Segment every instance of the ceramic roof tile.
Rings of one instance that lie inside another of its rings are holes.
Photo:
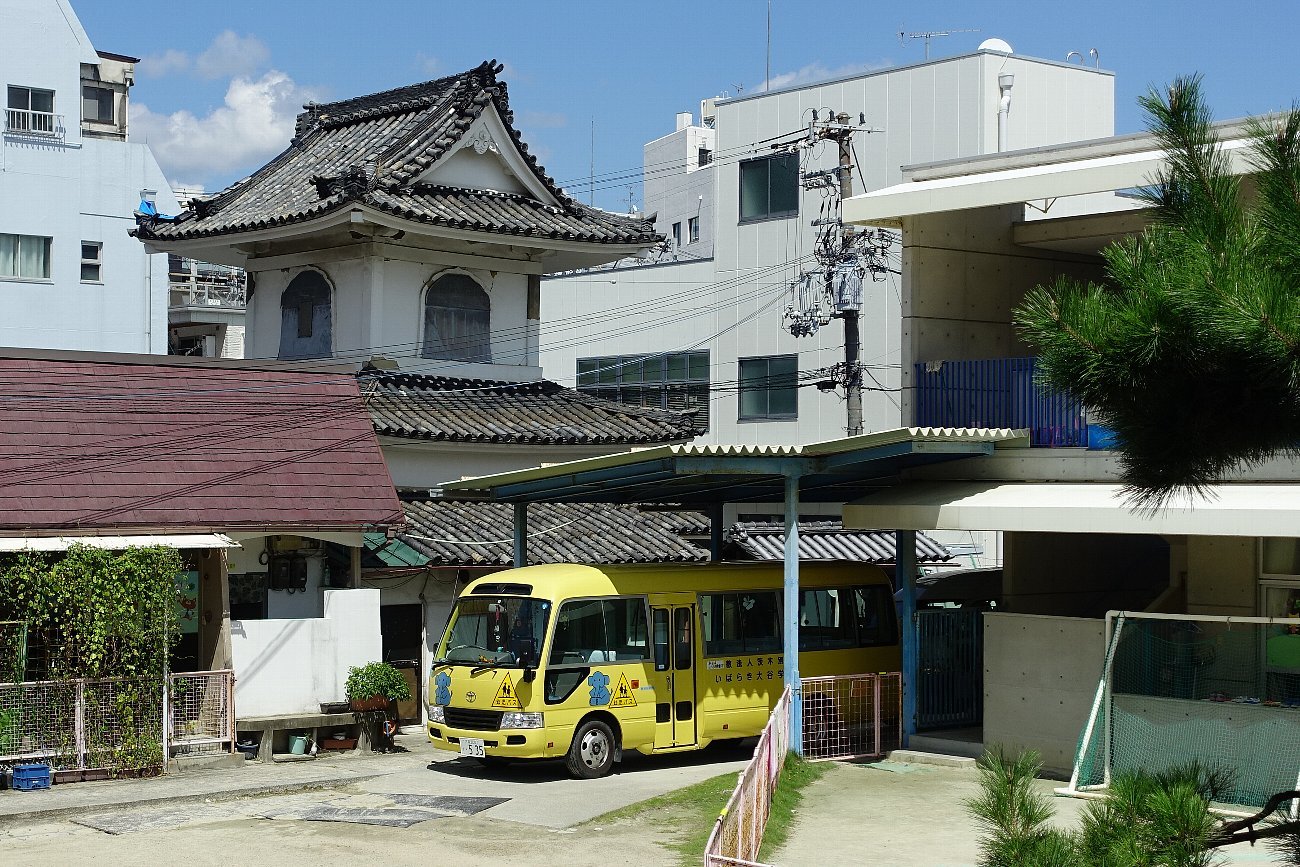
[[[212,196],[191,201],[190,208],[172,221],[143,221],[132,233],[144,239],[167,241],[234,234],[294,223],[362,204],[408,220],[476,232],[638,246],[661,242],[650,223],[584,206],[566,195],[544,171],[515,130],[505,82],[496,79],[502,67],[490,60],[469,71],[427,82],[327,104],[308,104],[298,117],[295,134],[287,149],[249,177]],[[528,168],[554,202],[542,202],[528,196],[417,183],[422,173],[454,148],[473,123],[490,105],[495,109]]]
[[[546,380],[527,383],[510,383],[408,374],[361,374],[362,387],[376,432],[386,436],[437,441],[584,445],[642,445],[686,441],[702,432],[692,414],[636,407],[592,397]]]
[[[845,529],[839,521],[801,521],[799,527],[799,555],[801,560],[833,560],[878,563],[893,563],[896,554],[894,533],[890,531]],[[727,529],[724,535],[729,544],[745,557],[758,560],[782,560],[784,556],[785,533],[783,525],[774,523],[740,522]],[[953,559],[946,548],[921,531],[916,536],[917,562],[922,563],[941,563]]]

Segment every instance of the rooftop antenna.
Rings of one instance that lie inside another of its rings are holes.
[[[924,39],[925,57],[927,61],[930,57],[930,39],[938,37],[943,37],[960,33],[978,33],[980,29],[954,29],[946,30],[913,32],[899,31],[900,43],[906,45],[906,39]]]

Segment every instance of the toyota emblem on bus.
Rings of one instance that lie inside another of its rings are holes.
[[[469,703],[473,703],[476,699],[476,693],[472,691],[468,691],[465,695],[466,701]]]

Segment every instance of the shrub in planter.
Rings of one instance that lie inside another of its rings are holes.
[[[371,662],[363,666],[350,668],[345,684],[345,692],[354,710],[378,710],[386,708],[389,702],[409,700],[412,696],[404,675],[397,669],[387,663],[379,662]]]

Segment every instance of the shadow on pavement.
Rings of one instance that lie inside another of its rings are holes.
[[[485,765],[474,759],[464,757],[431,761],[426,767],[430,771],[466,779],[484,779],[508,783],[532,784],[571,779],[561,759],[530,760],[517,760],[502,764]],[[647,756],[634,752],[625,753],[623,761],[615,765],[612,776],[634,774],[666,769],[691,767],[747,761],[752,754],[755,741],[752,739],[740,742],[715,743],[702,750],[653,756]],[[720,768],[718,773],[726,773],[729,769]]]

